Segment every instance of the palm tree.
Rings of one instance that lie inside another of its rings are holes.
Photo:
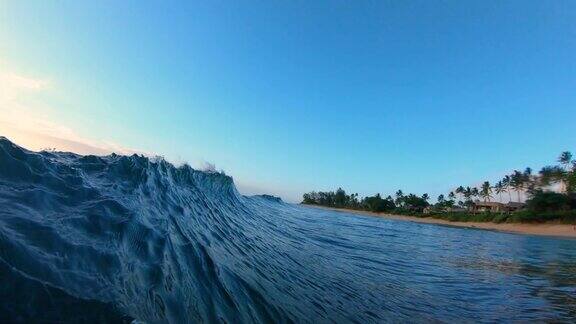
[[[521,199],[520,197],[520,193],[522,190],[524,186],[525,177],[523,173],[519,171],[515,170],[511,176],[510,179],[510,184],[511,188],[515,190],[517,193],[518,197],[518,201],[519,203]]]
[[[570,166],[573,162],[575,166],[576,165],[576,161],[572,161],[572,153],[566,151],[561,153],[560,157],[558,159],[563,168],[563,174],[561,183],[562,183],[564,193],[569,191],[569,189],[568,181],[571,174]]]
[[[488,201],[489,203],[491,196],[492,198],[491,192],[492,194],[492,187],[491,187],[489,182],[487,181],[485,181],[482,185],[481,189],[480,190],[480,195],[484,200],[484,202]]]
[[[437,199],[438,204],[443,204],[445,202],[445,198],[443,194],[440,194]]]
[[[511,178],[509,175],[505,175],[503,179],[502,180],[504,191],[504,192],[508,192],[509,196],[509,202],[511,202],[512,201],[511,194],[510,190]]]
[[[562,152],[558,159],[558,160],[564,168],[567,171],[570,164],[571,164],[572,160],[572,153],[565,151],[566,152]]]
[[[402,204],[404,196],[402,190],[398,190],[395,194],[396,198],[396,205],[400,207]]]
[[[422,196],[422,199],[427,202],[430,198],[428,194],[426,193],[425,192]]]
[[[562,181],[564,173],[564,171],[561,167],[557,166],[545,166],[539,171],[540,177],[540,181],[543,186],[547,186]]]
[[[455,201],[456,197],[455,193],[451,191],[448,195],[448,199],[446,203],[447,206],[451,208],[455,205]]]
[[[474,187],[475,188],[472,188],[471,192],[471,196],[473,197],[477,197],[479,196],[479,192],[478,188]]]
[[[546,186],[556,183],[560,183],[560,190],[565,192],[570,191],[569,184],[569,179],[573,176],[575,171],[576,161],[572,159],[572,154],[567,151],[566,152],[562,152],[557,161],[562,165],[558,166],[546,166],[542,168],[539,172],[540,176],[539,180],[540,180],[541,185]],[[572,171],[571,168],[571,163],[572,165]]]
[[[532,169],[529,167],[527,167],[524,172],[523,175],[523,186],[528,196],[531,197],[537,192],[542,189],[541,188],[542,184],[541,178],[537,177],[538,176],[533,175]]]
[[[505,190],[505,187],[502,181],[502,179],[495,184],[494,189],[497,195],[499,195],[499,199],[501,203],[502,201],[502,194]]]
[[[566,182],[566,192],[570,194],[574,193],[575,190],[576,192],[576,161],[573,162],[572,170],[568,172]]]
[[[460,187],[456,188],[455,193],[459,195],[460,196],[459,198],[458,205],[462,207],[463,206],[464,206],[468,196],[467,193],[466,189],[462,186],[458,186]]]
[[[472,191],[470,187],[466,187],[463,192],[463,195],[466,201],[472,200],[471,199],[472,195]]]
[[[528,167],[527,167],[524,172],[523,175],[524,179],[523,179],[525,184],[531,182],[533,179],[532,172],[532,168]]]

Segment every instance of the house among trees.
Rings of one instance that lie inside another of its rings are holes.
[[[477,201],[472,204],[471,209],[474,212],[501,212],[505,211],[505,204],[498,202],[487,202]]]
[[[522,171],[515,170],[492,185],[489,181],[484,181],[479,188],[467,186],[459,186],[446,195],[440,194],[437,198],[437,202],[432,204],[427,201],[431,198],[426,192],[420,196],[412,193],[406,194],[401,190],[396,191],[395,196],[389,195],[384,198],[378,193],[373,196],[367,196],[360,199],[357,194],[348,194],[341,188],[335,191],[321,192],[314,191],[303,194],[303,204],[310,204],[330,207],[372,211],[378,213],[388,213],[408,215],[418,215],[425,214],[434,217],[452,220],[463,219],[493,219],[497,217],[499,221],[509,220],[516,221],[522,218],[529,220],[541,220],[564,219],[573,223],[576,209],[576,160],[569,151],[561,153],[558,159],[559,165],[545,166],[536,174],[529,166]],[[521,211],[511,218],[505,217],[504,213],[510,214]],[[474,217],[481,213],[492,214]]]
[[[475,201],[471,207],[471,212],[513,212],[524,208],[525,204],[517,202],[509,202],[505,204],[498,202],[489,202]]]

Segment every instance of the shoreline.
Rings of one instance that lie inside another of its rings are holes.
[[[495,231],[518,234],[546,236],[562,238],[576,238],[576,229],[575,225],[552,223],[543,223],[539,224],[527,223],[503,223],[481,222],[461,222],[457,221],[453,222],[441,219],[429,217],[421,217],[372,212],[368,211],[329,207],[316,205],[300,204],[300,206],[329,210],[346,213],[404,221],[457,227],[475,229],[491,230]]]

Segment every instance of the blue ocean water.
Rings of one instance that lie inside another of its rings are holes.
[[[544,321],[573,322],[576,318],[576,241],[455,228],[367,217],[288,204],[272,197],[259,196],[247,197],[238,193],[231,178],[222,174],[197,171],[186,166],[176,167],[160,159],[113,155],[101,157],[52,152],[32,153],[0,137],[0,322],[145,322],[156,323],[217,322],[240,323],[300,322],[307,323],[445,322]]]

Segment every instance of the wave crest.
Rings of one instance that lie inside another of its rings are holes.
[[[0,200],[3,207],[0,213],[0,248],[1,270],[26,286],[29,294],[41,299],[46,297],[46,288],[64,295],[61,306],[73,304],[80,305],[73,314],[48,312],[54,321],[80,319],[92,310],[101,310],[107,307],[140,320],[154,322],[219,321],[280,321],[288,319],[276,306],[271,305],[240,275],[231,271],[219,260],[233,257],[227,246],[231,237],[239,228],[231,228],[230,224],[246,222],[251,213],[248,199],[237,192],[231,177],[220,173],[197,171],[186,165],[177,168],[164,160],[135,155],[84,156],[58,152],[30,152],[4,138],[0,138]],[[13,298],[13,304],[4,304],[4,309],[22,309],[22,299]],[[24,320],[34,320],[35,311],[30,310],[17,315]]]

